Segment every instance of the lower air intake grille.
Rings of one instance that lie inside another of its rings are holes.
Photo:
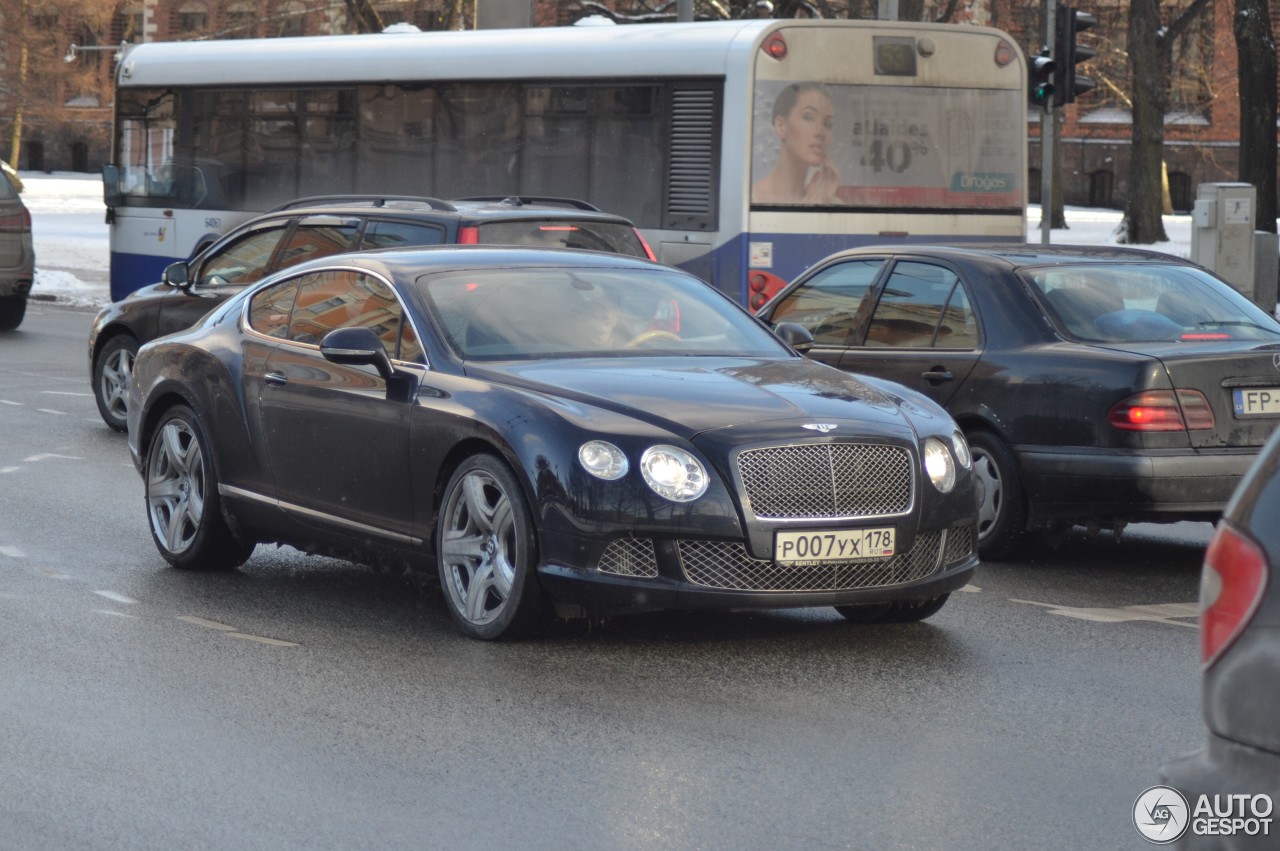
[[[935,531],[919,534],[910,550],[881,561],[861,562],[834,562],[818,566],[800,567],[783,566],[750,556],[742,543],[692,540],[678,541],[678,549],[682,567],[688,581],[701,586],[725,590],[758,591],[832,591],[889,586],[918,580],[932,574],[939,565],[944,537],[943,533]]]
[[[649,539],[634,539],[624,538],[612,541],[606,548],[600,559],[599,566],[600,571],[621,576],[643,578],[651,578],[659,576],[653,542]]]

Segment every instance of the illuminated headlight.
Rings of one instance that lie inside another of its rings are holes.
[[[972,459],[969,447],[966,439],[961,431],[957,430],[952,435],[951,440],[952,446],[957,463],[963,468],[968,469],[971,467]]]
[[[701,496],[707,490],[708,480],[706,470],[696,458],[682,449],[668,445],[658,445],[648,448],[641,457],[640,468],[646,482],[653,491],[664,498],[678,502],[691,501]]]
[[[617,480],[627,473],[629,466],[626,456],[619,448],[608,442],[597,440],[585,442],[578,450],[578,459],[583,468],[592,475],[603,480]]]
[[[923,454],[925,470],[931,482],[941,493],[949,493],[955,485],[956,477],[955,463],[947,446],[940,438],[930,437],[925,441]]]

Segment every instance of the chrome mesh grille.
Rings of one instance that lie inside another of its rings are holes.
[[[627,577],[652,578],[659,576],[653,540],[649,539],[634,539],[624,538],[612,541],[606,548],[599,562],[599,570],[603,572]]]
[[[760,519],[858,518],[902,514],[910,508],[912,500],[912,469],[910,453],[902,447],[878,444],[832,443],[828,444],[801,444],[746,450],[738,455],[737,463],[754,515]]]
[[[974,528],[969,525],[957,525],[948,530],[944,551],[943,564],[948,565],[953,564],[971,556],[974,552]]]
[[[717,589],[751,591],[831,591],[888,586],[918,580],[933,573],[938,568],[944,536],[941,531],[920,533],[911,549],[885,560],[866,562],[835,562],[817,566],[795,567],[778,565],[769,560],[756,559],[749,554],[742,543],[692,540],[679,540],[678,549],[683,572],[690,583]]]

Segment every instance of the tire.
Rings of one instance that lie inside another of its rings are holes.
[[[974,472],[980,484],[980,497],[978,519],[978,550],[981,558],[995,560],[1005,558],[1016,552],[1026,536],[1027,509],[1025,496],[1012,452],[997,436],[985,431],[975,431],[967,436],[971,449]]]
[[[0,297],[0,331],[14,330],[20,326],[25,314],[28,298],[24,295]]]
[[[140,343],[130,335],[120,335],[111,338],[104,344],[95,360],[93,370],[93,390],[100,416],[109,427],[120,432],[127,432],[127,402],[133,365]]]
[[[239,541],[227,525],[221,510],[215,462],[199,421],[190,408],[179,404],[165,412],[158,422],[147,444],[144,489],[149,524],[157,549],[169,564],[180,569],[215,571],[232,570],[245,562],[253,550],[253,544]]]
[[[537,544],[532,518],[520,484],[507,465],[491,454],[477,454],[464,461],[451,477],[444,492],[436,539],[436,555],[443,595],[450,612],[464,633],[481,640],[515,639],[527,636],[543,622],[547,604],[536,576]]]
[[[913,600],[896,602],[890,605],[888,612],[880,619],[880,623],[908,623],[922,621],[937,613],[945,604],[949,598],[949,594],[943,594],[935,597]]]

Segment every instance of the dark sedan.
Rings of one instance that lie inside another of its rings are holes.
[[[967,445],[951,417],[926,398],[891,383],[847,375],[801,357],[751,316],[708,285],[673,268],[600,253],[507,248],[439,248],[344,255],[291,267],[232,298],[187,331],[143,346],[136,360],[129,409],[129,447],[145,483],[148,522],[160,554],[176,568],[232,569],[245,561],[259,541],[407,563],[433,555],[451,613],[467,634],[484,639],[524,635],[550,610],[565,618],[657,609],[833,606],[854,621],[912,621],[929,617],[975,570],[976,490]],[[778,333],[802,344],[804,330],[785,325]]]
[[[1268,820],[1266,835],[1259,819],[1280,816],[1272,811],[1280,799],[1280,726],[1275,708],[1280,704],[1280,586],[1276,581],[1280,569],[1280,431],[1273,436],[1230,503],[1208,549],[1202,577],[1200,624],[1203,668],[1203,711],[1208,730],[1207,747],[1167,765],[1163,779],[1182,796],[1186,806],[1181,823],[1175,806],[1164,838],[1184,830],[1177,848],[1214,849],[1274,847],[1279,826]],[[1215,804],[1209,810],[1201,805],[1202,795]]]
[[[978,527],[982,557],[1000,558],[1013,553],[1029,531],[1078,523],[1120,529],[1128,521],[1216,520],[1252,459],[1280,418],[1280,324],[1214,275],[1183,260],[1155,252],[1117,248],[1026,246],[957,247],[917,245],[849,250],[822,260],[760,310],[765,321],[799,323],[816,337],[809,356],[842,369],[885,377],[916,389],[945,407],[962,427],[972,447],[983,498]]]

